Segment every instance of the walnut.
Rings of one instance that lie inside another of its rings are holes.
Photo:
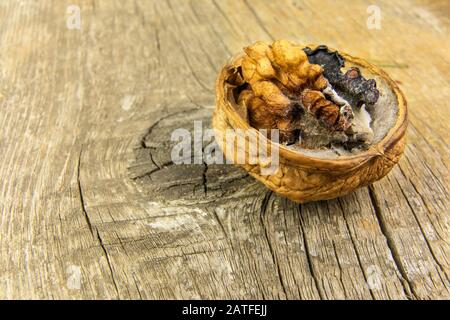
[[[264,128],[269,129],[276,128],[280,130],[280,141],[286,143],[294,143],[298,137],[301,118],[305,111],[310,112],[330,129],[340,131],[347,130],[350,125],[351,112],[341,112],[341,107],[326,98],[321,92],[329,86],[328,81],[323,75],[323,68],[316,64],[309,63],[308,58],[302,47],[285,40],[277,40],[272,45],[262,42],[258,42],[244,49],[246,55],[242,60],[242,73],[243,79],[249,86],[255,97],[249,100],[238,98],[241,103],[245,101],[249,111],[249,120],[251,125],[257,129]],[[249,90],[243,90],[241,95],[248,98]],[[301,94],[307,90],[308,94]]]
[[[270,189],[294,201],[302,203],[310,201],[330,199],[346,194],[361,186],[365,186],[385,176],[398,161],[404,149],[407,123],[407,108],[405,99],[397,85],[386,73],[362,59],[341,52],[329,61],[340,64],[336,57],[345,59],[359,68],[347,71],[346,79],[359,79],[362,84],[361,73],[377,78],[377,86],[382,93],[372,112],[368,112],[365,106],[351,106],[326,77],[322,67],[305,60],[305,53],[300,46],[284,41],[277,41],[271,45],[259,42],[245,49],[245,55],[238,55],[222,68],[216,83],[216,106],[213,117],[213,127],[220,138],[230,128],[256,133],[256,128],[278,128],[285,139],[289,140],[300,130],[299,135],[310,134],[315,140],[324,132],[331,136],[342,138],[340,146],[350,146],[348,150],[334,147],[332,140],[330,146],[312,149],[275,143],[269,139],[262,137],[271,150],[278,150],[279,164],[275,171],[267,173],[263,170],[268,165],[266,157],[253,158],[248,155],[261,144],[248,138],[249,148],[240,149],[236,144],[227,144],[224,139],[216,139],[227,158],[236,159],[241,151],[246,156],[243,163],[237,163]],[[367,148],[353,148],[358,142],[358,135],[371,140]],[[358,127],[369,127],[372,131],[360,131]]]

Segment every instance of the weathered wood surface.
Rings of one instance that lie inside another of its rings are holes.
[[[0,151],[0,298],[169,298],[410,299],[449,298],[449,257],[448,144],[450,43],[448,33],[450,11],[448,1],[377,1],[382,13],[381,30],[366,28],[367,8],[373,1],[256,1],[181,1],[29,1],[0,1]],[[399,165],[383,180],[334,201],[297,205],[270,192],[239,169],[228,165],[172,165],[170,159],[170,133],[175,127],[191,128],[194,120],[203,120],[208,127],[214,102],[214,80],[221,65],[234,53],[255,40],[268,40],[282,37],[305,43],[324,43],[365,58],[383,67],[399,83],[409,102],[410,123],[407,150]],[[81,30],[66,28],[67,6],[75,3],[81,8]]]

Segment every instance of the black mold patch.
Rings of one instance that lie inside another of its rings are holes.
[[[348,101],[352,107],[360,107],[364,104],[369,107],[375,104],[379,97],[379,92],[376,87],[376,83],[374,79],[365,79],[358,68],[350,68],[344,75],[340,69],[345,66],[345,59],[336,51],[330,51],[327,46],[321,45],[313,50],[311,48],[307,47],[303,49],[307,55],[310,63],[321,65],[324,69],[324,75],[327,79],[333,88],[340,96]]]

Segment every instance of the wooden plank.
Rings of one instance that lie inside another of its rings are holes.
[[[72,1],[80,8],[82,23],[80,30],[66,28],[68,4],[62,1],[30,2],[2,1],[0,5],[0,124],[2,160],[0,164],[0,298],[119,298],[123,299],[188,298],[319,299],[449,299],[448,149],[449,47],[448,31],[450,10],[446,1],[378,1],[382,15],[381,30],[366,28],[368,1],[282,1],[145,1]],[[239,168],[226,165],[173,165],[170,158],[170,133],[178,127],[191,128],[194,120],[202,120],[205,128],[209,127],[214,101],[213,83],[220,67],[230,56],[252,41],[285,38],[304,43],[325,43],[366,58],[383,67],[400,85],[409,102],[410,122],[407,150],[399,165],[384,180],[333,201],[297,205],[268,191]]]

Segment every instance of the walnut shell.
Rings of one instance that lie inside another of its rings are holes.
[[[277,193],[299,203],[330,199],[344,195],[360,187],[365,186],[384,177],[399,160],[405,146],[405,136],[407,125],[407,103],[402,93],[396,84],[384,71],[362,59],[340,52],[347,62],[351,63],[360,68],[362,72],[367,72],[383,80],[391,91],[397,107],[397,111],[391,127],[387,129],[387,133],[365,151],[350,155],[342,155],[335,158],[328,158],[317,155],[311,155],[274,142],[267,138],[263,138],[269,148],[279,147],[279,165],[275,173],[267,175],[262,174],[262,169],[268,165],[260,159],[250,161],[248,145],[245,150],[245,163],[240,165],[252,176]],[[241,69],[243,55],[238,55],[222,68],[216,82],[216,105],[213,117],[213,126],[216,133],[216,139],[226,158],[235,162],[238,157],[238,148],[235,144],[227,145],[222,138],[227,129],[242,129],[257,135],[258,131],[249,125],[248,115],[241,111],[238,105],[233,91],[237,87],[230,84],[228,80],[236,76],[236,71]],[[315,45],[307,45],[315,49]]]

